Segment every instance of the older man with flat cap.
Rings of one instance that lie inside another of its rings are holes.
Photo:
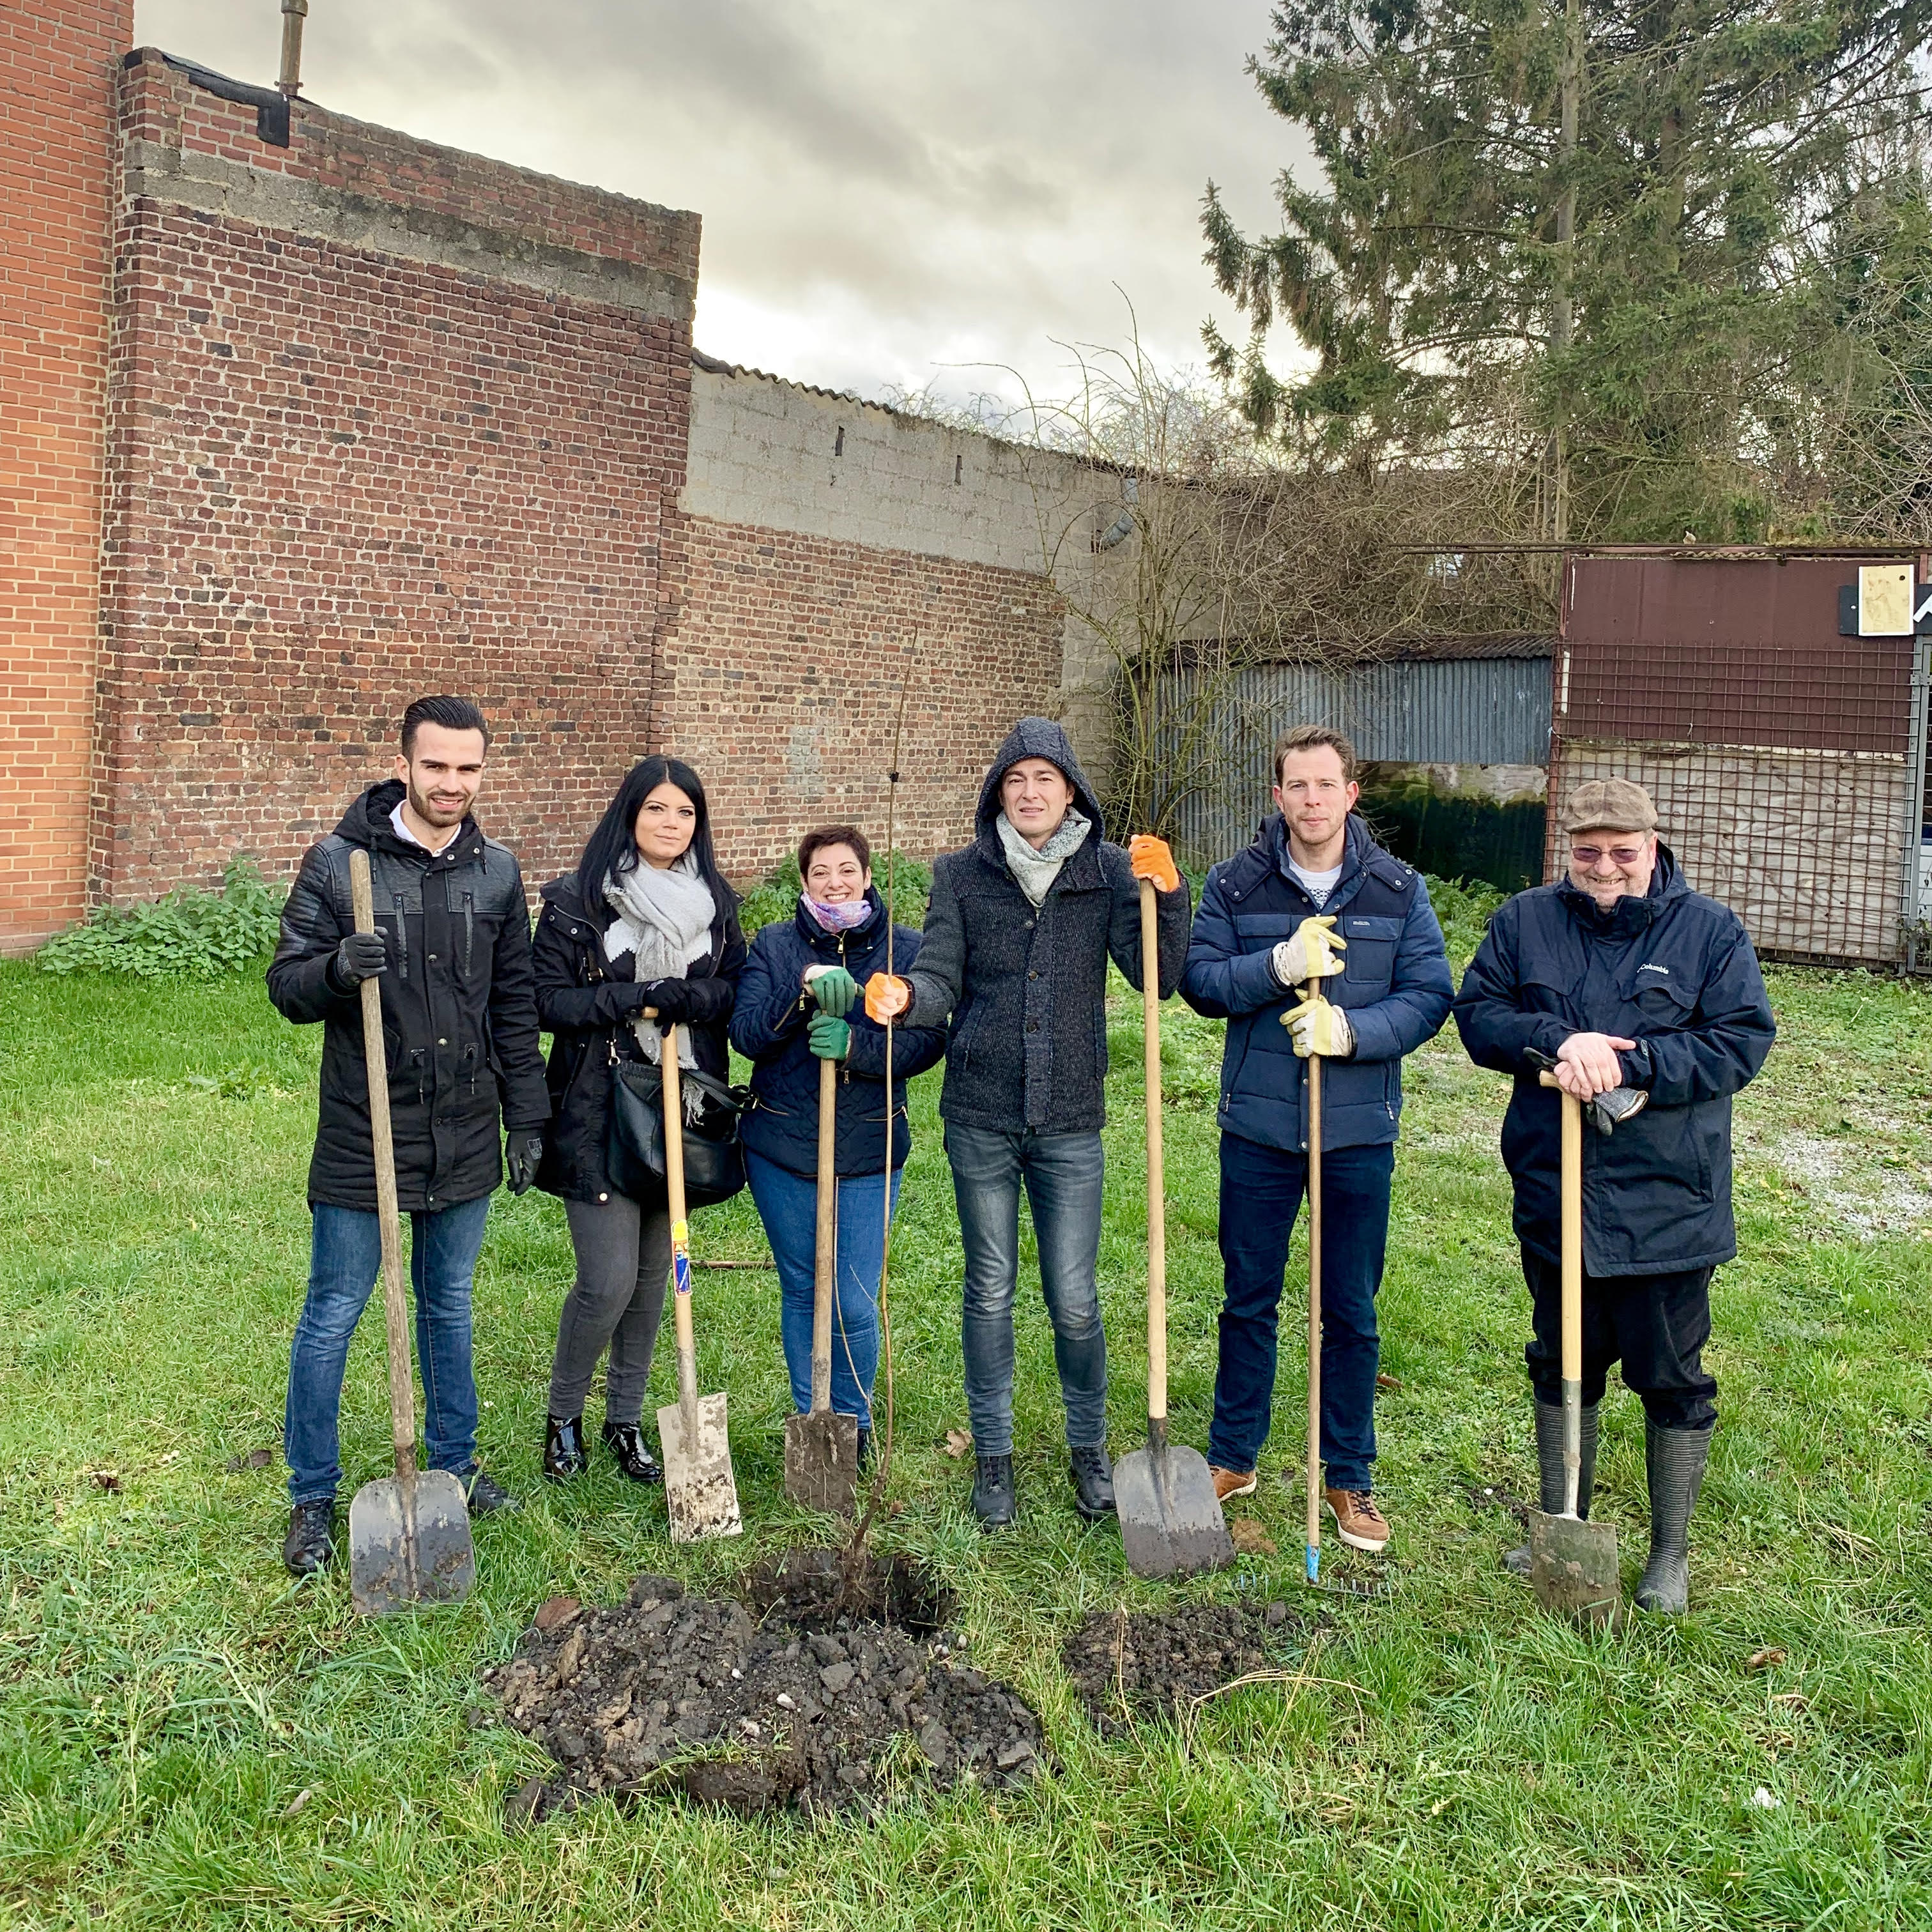
[[[1586,1105],[1583,1170],[1583,1405],[1580,1514],[1589,1511],[1601,1398],[1613,1363],[1644,1404],[1651,1524],[1650,1555],[1635,1600],[1646,1611],[1680,1614],[1688,1604],[1688,1532],[1714,1429],[1716,1384],[1700,1359],[1711,1329],[1709,1289],[1714,1268],[1737,1252],[1731,1202],[1731,1097],[1757,1073],[1772,1043],[1774,1024],[1752,944],[1735,913],[1691,890],[1658,832],[1655,808],[1641,785],[1615,778],[1586,783],[1570,794],[1561,821],[1569,854],[1566,877],[1515,896],[1497,912],[1464,980],[1453,1012],[1466,1049],[1477,1064],[1514,1076],[1501,1144],[1514,1188],[1514,1224],[1532,1303],[1533,1338],[1525,1352],[1534,1388],[1542,1508],[1554,1514],[1564,1507],[1560,1350],[1560,1101],[1539,1082],[1544,1070]],[[1510,1567],[1527,1571],[1527,1552],[1514,1551]]]

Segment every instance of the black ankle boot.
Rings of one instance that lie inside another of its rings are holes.
[[[869,1468],[872,1459],[873,1432],[870,1428],[861,1426],[857,1433],[856,1466],[862,1474]]]
[[[1562,1408],[1538,1401],[1535,1405],[1535,1424],[1539,1472],[1540,1507],[1545,1514],[1560,1514],[1565,1501]],[[1580,1520],[1588,1520],[1593,1491],[1600,1420],[1600,1404],[1583,1406],[1580,1415],[1580,1475],[1577,1512]],[[1532,1570],[1529,1548],[1526,1544],[1505,1552],[1503,1565],[1514,1574],[1528,1578]]]
[[[1070,1450],[1070,1471],[1076,1494],[1076,1511],[1084,1520],[1094,1521],[1116,1511],[1111,1460],[1104,1445],[1081,1445]]]
[[[647,1484],[661,1484],[664,1479],[662,1467],[647,1448],[640,1424],[613,1425],[607,1418],[602,1427],[602,1438],[624,1474],[632,1480]]]
[[[566,1419],[548,1417],[546,1442],[543,1459],[543,1473],[547,1478],[559,1482],[580,1474],[587,1466],[583,1440],[581,1416]]]
[[[1012,1455],[980,1455],[976,1459],[976,1474],[971,1497],[972,1508],[982,1530],[990,1532],[1011,1526],[1017,1517],[1017,1501]]]
[[[1688,1608],[1688,1532],[1706,1467],[1714,1424],[1698,1430],[1666,1429],[1646,1418],[1646,1467],[1651,1515],[1650,1548],[1647,1564],[1634,1595],[1637,1607],[1654,1614],[1682,1615]]]
[[[334,1498],[328,1497],[294,1505],[283,1552],[284,1564],[292,1575],[299,1579],[315,1574],[327,1567],[333,1555]]]

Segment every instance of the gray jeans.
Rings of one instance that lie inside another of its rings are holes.
[[[662,1206],[646,1209],[614,1191],[608,1202],[566,1202],[566,1210],[577,1265],[576,1280],[562,1308],[550,1388],[549,1414],[560,1419],[580,1417],[598,1360],[609,1347],[604,1420],[613,1426],[639,1423],[664,1301],[670,1258],[670,1217]]]

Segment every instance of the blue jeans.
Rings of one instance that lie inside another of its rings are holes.
[[[832,1340],[831,1402],[835,1412],[856,1417],[862,1428],[872,1427],[871,1396],[880,1352],[877,1296],[884,1252],[884,1175],[841,1178],[836,1188],[837,1243]],[[773,1252],[781,1286],[780,1330],[795,1406],[802,1413],[812,1406],[811,1361],[815,1295],[817,1188],[815,1178],[800,1176],[747,1149],[746,1156],[748,1184]],[[902,1174],[892,1174],[892,1199],[895,1208]]]
[[[948,1122],[944,1143],[952,1168],[964,1253],[962,1340],[968,1410],[976,1451],[981,1455],[1010,1454],[1012,1445],[1013,1312],[1018,1268],[1018,1199],[1023,1182],[1032,1210],[1044,1298],[1052,1324],[1070,1446],[1105,1446],[1107,1355],[1095,1276],[1105,1164],[1099,1133],[1043,1134],[1031,1130],[993,1130]]]
[[[374,1213],[316,1204],[312,1208],[312,1274],[292,1345],[285,1423],[285,1448],[292,1504],[333,1497],[342,1481],[338,1434],[339,1400],[351,1339],[380,1271],[379,1216]],[[471,1281],[485,1229],[489,1196],[440,1210],[411,1213],[410,1270],[416,1308],[416,1346],[424,1391],[425,1466],[467,1475],[473,1466],[478,1405],[472,1365]]]
[[[1219,1327],[1220,1354],[1208,1459],[1219,1467],[1244,1472],[1253,1469],[1268,1437],[1276,1366],[1277,1316],[1292,1228],[1306,1186],[1306,1157],[1223,1132],[1220,1143],[1220,1245],[1224,1265],[1225,1300]],[[1374,1303],[1384,1269],[1394,1148],[1387,1144],[1324,1150],[1322,1164],[1323,1217],[1321,1444],[1328,1486],[1368,1492],[1376,1453],[1373,1408],[1379,1348]]]

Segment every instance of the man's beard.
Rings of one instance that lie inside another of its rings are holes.
[[[410,807],[418,817],[433,825],[460,824],[467,809],[467,802],[458,808],[453,818],[442,816],[442,808],[434,806],[428,797],[418,790],[412,779],[406,783],[406,788]]]

